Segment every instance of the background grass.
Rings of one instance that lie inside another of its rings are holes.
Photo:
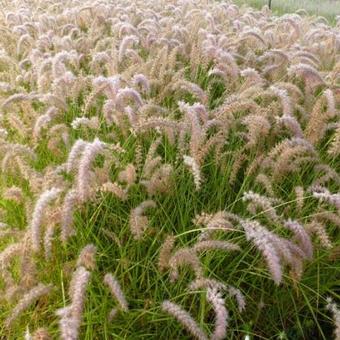
[[[299,9],[303,9],[307,11],[309,15],[322,16],[324,17],[332,23],[334,23],[337,15],[340,15],[340,0],[272,0],[272,12],[277,15],[282,15],[286,13],[292,13]],[[241,5],[248,5],[259,9],[268,4],[268,0],[235,0],[234,3]]]

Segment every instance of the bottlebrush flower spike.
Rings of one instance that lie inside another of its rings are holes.
[[[38,328],[33,334],[32,340],[52,340],[52,338],[49,333],[45,328]]]
[[[227,292],[231,297],[235,297],[238,305],[239,312],[241,312],[245,309],[246,303],[244,295],[242,294],[240,290],[232,286],[229,286],[221,282],[214,279],[205,278],[201,277],[203,278],[198,278],[191,282],[189,286],[189,289],[193,291],[203,289],[201,288],[208,289],[208,288],[222,292]]]
[[[189,333],[197,339],[200,340],[208,340],[207,336],[204,332],[198,325],[197,323],[188,312],[183,309],[178,305],[167,300],[162,303],[162,310],[172,316],[182,324]]]
[[[276,213],[275,208],[271,205],[274,203],[278,203],[277,199],[264,196],[258,194],[251,191],[243,193],[243,197],[242,200],[246,202],[250,201],[251,205],[248,205],[248,209],[251,213],[255,214],[256,212],[256,208],[260,208],[263,213],[269,218],[274,221],[278,221],[279,217]]]
[[[136,240],[137,240],[141,239],[143,234],[145,230],[148,226],[149,221],[147,217],[143,215],[144,211],[149,208],[155,208],[157,204],[153,201],[151,200],[147,200],[143,202],[140,205],[130,211],[130,226],[131,232]]]
[[[304,63],[300,63],[290,66],[288,69],[288,75],[297,75],[302,77],[306,83],[307,84],[309,84],[313,86],[321,85],[325,84],[324,80],[316,69],[310,65]]]
[[[148,93],[150,90],[150,85],[149,81],[145,75],[143,74],[137,74],[133,76],[132,83],[136,86],[137,86],[141,87],[144,92]]]
[[[121,62],[122,62],[126,52],[131,45],[136,44],[139,42],[139,38],[137,36],[133,35],[129,35],[124,37],[119,47],[118,59],[120,63]]]
[[[215,326],[213,334],[211,335],[211,339],[221,340],[220,339],[225,339],[228,323],[229,314],[225,306],[225,303],[220,292],[215,288],[207,288],[207,301],[211,303],[213,308],[215,312]]]
[[[117,108],[121,110],[122,110],[125,105],[124,104],[127,99],[132,99],[136,105],[137,107],[141,107],[143,105],[143,101],[139,93],[135,90],[131,88],[125,87],[127,88],[120,89],[118,90],[118,94],[117,94],[115,103]]]
[[[212,214],[203,213],[198,215],[194,218],[193,223],[198,226],[202,225],[206,227],[202,231],[199,237],[200,242],[201,241],[209,239],[213,236],[214,233],[221,230],[226,232],[238,230],[233,226],[239,223],[240,219],[237,215],[223,211],[219,211],[218,213]]]
[[[197,278],[203,277],[203,271],[202,266],[196,253],[193,249],[189,248],[181,248],[174,253],[169,259],[170,277],[172,281],[177,281],[179,274],[179,267],[184,265],[188,265],[194,272]]]
[[[7,200],[11,200],[16,202],[18,203],[22,203],[24,198],[23,197],[23,192],[21,188],[20,187],[12,186],[5,190],[5,191],[3,194],[3,198]]]
[[[36,287],[32,288],[29,292],[27,292],[17,304],[13,310],[10,316],[6,319],[5,323],[6,327],[9,327],[15,319],[17,319],[19,315],[23,313],[27,308],[37,300],[43,296],[48,294],[51,290],[52,289],[52,285],[45,285],[41,283],[39,283]]]
[[[128,304],[120,286],[119,282],[117,280],[112,274],[108,273],[107,273],[104,278],[104,282],[109,288],[111,293],[117,300],[121,309],[126,312],[128,311]]]
[[[82,126],[88,127],[88,128],[96,130],[99,128],[99,118],[95,116],[91,118],[82,117],[78,117],[73,120],[71,124],[72,128],[74,129],[78,129]]]
[[[336,129],[336,131],[332,141],[328,150],[328,153],[333,156],[335,156],[340,155],[340,124]]]
[[[282,280],[282,270],[280,258],[277,251],[270,240],[270,235],[269,237],[268,231],[261,227],[259,223],[255,221],[242,221],[241,224],[246,232],[246,236],[247,240],[253,241],[255,245],[262,253],[267,263],[273,279],[278,286]]]
[[[62,340],[78,339],[79,332],[79,328],[81,323],[83,311],[85,300],[85,296],[86,290],[90,277],[90,272],[86,271],[85,267],[78,267],[73,274],[72,279],[69,290],[69,294],[71,295],[71,304],[61,309],[57,310],[56,314],[60,317],[59,324],[61,335]]]
[[[307,224],[306,225],[306,229],[309,234],[316,234],[322,246],[327,249],[331,249],[333,246],[325,227],[325,225],[316,219],[314,220],[313,220]]]
[[[277,117],[277,122],[283,125],[284,126],[292,133],[293,137],[302,138],[303,138],[303,132],[301,128],[301,126],[297,120],[294,116],[290,116],[286,114],[285,114],[280,117]]]
[[[19,243],[14,243],[7,246],[0,254],[0,270],[4,272],[6,269],[6,268],[10,263],[11,259],[15,256],[22,255],[24,250],[23,248],[23,244],[18,242]]]
[[[313,246],[310,237],[306,231],[303,226],[296,221],[289,219],[284,224],[285,227],[293,232],[300,247],[304,252],[305,253],[307,258],[311,259],[313,256]]]
[[[320,190],[316,190],[312,192],[313,196],[323,202],[327,202],[333,205],[339,210],[340,210],[340,193],[332,194],[330,193],[328,189],[324,188],[320,188]]]
[[[208,98],[207,94],[205,92],[201,87],[194,83],[184,80],[179,80],[178,82],[174,83],[172,87],[175,92],[177,89],[181,89],[182,91],[186,91],[190,93],[198,99],[203,105],[207,104]]]
[[[36,203],[32,216],[30,225],[31,237],[32,247],[34,251],[39,251],[40,247],[41,237],[41,225],[44,214],[47,207],[50,202],[54,200],[58,197],[62,190],[57,188],[53,188],[43,192]]]
[[[200,190],[201,186],[202,179],[201,176],[200,168],[195,159],[189,156],[185,155],[183,156],[184,164],[187,165],[189,167],[193,175],[195,184],[196,190]]]
[[[91,178],[91,166],[93,161],[98,154],[103,154],[106,144],[101,141],[97,138],[91,143],[88,143],[85,147],[79,162],[78,172],[76,182],[77,180],[77,193],[79,198],[82,203],[91,195],[91,181],[88,180]]]
[[[193,250],[197,252],[201,252],[203,251],[217,249],[229,251],[240,251],[240,247],[236,244],[230,243],[232,242],[217,240],[203,240],[198,242],[193,246]]]
[[[34,126],[32,134],[34,139],[37,140],[40,138],[41,130],[49,124],[58,114],[58,110],[56,107],[52,106],[46,112],[46,113],[37,118],[37,119]]]
[[[123,201],[127,200],[128,197],[127,190],[118,184],[113,182],[106,182],[101,186],[99,190],[102,192],[107,193],[112,193],[118,198]]]
[[[81,267],[82,266],[88,270],[92,270],[95,268],[96,264],[95,255],[96,257],[97,247],[92,244],[87,244],[81,251],[78,257],[76,267]]]
[[[175,241],[175,237],[172,235],[168,235],[161,247],[159,254],[158,267],[160,271],[164,271],[165,269],[169,267],[169,260],[171,256],[171,253],[174,247]]]
[[[134,165],[132,164],[128,164],[124,170],[120,171],[119,176],[118,174],[118,179],[120,182],[124,182],[127,183],[128,188],[129,187],[133,185],[136,181],[137,174],[136,173],[136,169]]]
[[[75,167],[75,163],[78,157],[79,158],[80,157],[83,151],[88,143],[81,139],[79,139],[73,144],[72,148],[69,153],[67,162],[66,163],[66,169],[69,174]]]
[[[283,113],[284,115],[291,116],[293,115],[292,109],[292,105],[291,100],[286,89],[283,89],[278,87],[274,85],[273,84],[270,88],[270,91],[272,91],[272,93],[280,99],[282,107]]]
[[[77,203],[78,203],[78,194],[76,190],[69,190],[65,196],[61,212],[61,239],[63,243],[65,243],[69,237],[73,235],[74,233],[74,229],[72,224],[73,222],[73,213]]]
[[[327,298],[327,302],[328,302],[327,306],[326,306],[329,311],[331,311],[331,312],[333,316],[335,327],[334,333],[335,337],[335,340],[339,340],[340,338],[340,311],[336,304],[333,302],[331,298]]]

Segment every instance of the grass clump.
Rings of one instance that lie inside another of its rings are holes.
[[[27,338],[98,339],[169,339],[184,338],[239,339],[246,338],[328,339],[339,332],[339,257],[340,197],[339,156],[340,56],[338,27],[300,13],[276,17],[265,8],[260,11],[226,2],[193,1],[170,3],[166,1],[54,1],[6,2],[0,18],[2,30],[0,100],[1,110],[0,133],[1,166],[0,185],[0,287],[1,291],[0,336],[7,339]]]

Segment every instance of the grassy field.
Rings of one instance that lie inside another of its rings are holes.
[[[297,1],[291,0],[272,0],[272,10],[274,14],[278,15],[282,15],[288,13],[293,13],[301,9],[305,10],[309,15],[321,16],[326,18],[330,23],[334,23],[336,19],[336,16],[340,15],[340,1],[336,0],[301,0]],[[237,0],[234,2],[240,5],[245,5],[252,6],[259,9],[268,4],[268,0]]]
[[[190,1],[186,2],[152,1],[30,1],[4,1],[0,19],[1,34],[0,67],[0,147],[1,153],[0,196],[0,339],[214,339],[339,339],[340,333],[340,127],[340,40],[339,29],[307,15],[281,17],[228,2]],[[278,1],[273,0],[274,13],[293,12],[297,9],[289,0],[279,8]],[[331,22],[335,6],[311,10],[312,14],[326,16]]]

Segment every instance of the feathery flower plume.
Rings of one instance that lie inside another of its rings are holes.
[[[107,273],[104,278],[104,282],[109,288],[111,293],[117,300],[121,309],[122,310],[126,312],[128,311],[128,304],[125,297],[120,285],[116,278],[111,274]]]
[[[74,230],[72,225],[73,221],[73,213],[76,205],[78,201],[78,195],[76,190],[69,190],[65,196],[62,208],[61,215],[61,239],[63,243],[65,243],[69,237],[73,235],[74,234]]]
[[[248,209],[251,213],[255,214],[256,212],[256,208],[260,208],[266,216],[270,219],[274,221],[278,221],[279,218],[273,206],[272,205],[273,203],[277,203],[277,199],[271,198],[264,196],[262,196],[258,194],[251,191],[243,193],[243,197],[242,200],[246,202],[250,200],[250,204],[248,204]]]
[[[240,251],[240,247],[237,245],[230,242],[218,240],[203,240],[198,242],[193,246],[193,250],[197,252],[201,252],[203,251],[217,249],[229,251]]]
[[[189,167],[191,171],[194,178],[194,182],[195,184],[196,190],[200,190],[202,181],[200,169],[199,165],[197,163],[194,158],[193,158],[189,156],[185,155],[183,156],[184,164],[187,165]]]
[[[213,334],[211,335],[211,339],[217,339],[215,340],[225,339],[226,333],[228,322],[229,314],[225,306],[225,303],[220,292],[215,288],[207,288],[207,300],[211,303],[213,308],[215,312],[215,326]]]
[[[41,226],[43,217],[46,209],[50,202],[54,200],[58,197],[62,189],[52,188],[42,193],[37,202],[33,211],[30,225],[31,235],[32,247],[34,251],[39,251],[40,247],[41,237]]]
[[[316,234],[322,246],[327,249],[331,249],[332,247],[333,246],[325,227],[320,221],[314,220],[312,221],[306,225],[306,229],[309,234]]]
[[[15,319],[16,319],[31,305],[37,300],[41,298],[43,296],[48,294],[51,290],[53,286],[51,285],[45,285],[41,283],[40,283],[35,287],[30,290],[30,291],[26,293],[14,308],[10,316],[6,319],[5,323],[6,327],[9,327]]]
[[[278,97],[281,101],[282,108],[283,112],[283,116],[284,115],[291,117],[293,113],[292,110],[292,105],[291,100],[288,94],[288,91],[285,89],[280,88],[274,85],[273,85],[269,88],[273,93],[274,95]]]
[[[168,235],[165,240],[161,247],[159,254],[158,267],[160,271],[164,271],[165,269],[169,267],[169,260],[171,256],[172,251],[174,247],[175,241],[175,237],[172,235]]]
[[[4,112],[12,103],[15,103],[23,101],[29,101],[35,97],[35,96],[30,94],[24,93],[18,93],[12,95],[3,102],[1,106],[1,108]]]
[[[91,177],[91,165],[93,161],[97,155],[103,153],[105,148],[106,144],[101,141],[97,138],[91,143],[88,143],[85,148],[80,159],[79,164],[77,178],[77,193],[79,197],[80,201],[84,202],[91,194],[91,184],[89,180]]]
[[[46,260],[50,260],[52,255],[52,243],[54,234],[56,227],[56,226],[53,215],[52,217],[51,215],[51,222],[47,224],[47,225],[43,239],[43,241],[45,257]]]
[[[17,203],[21,203],[23,200],[23,192],[21,188],[19,187],[13,186],[11,187],[6,189],[3,194],[3,198],[7,200],[11,200],[17,202]]]
[[[119,62],[122,62],[124,57],[126,54],[126,52],[131,45],[136,44],[140,41],[139,40],[137,36],[133,35],[128,35],[130,36],[125,36],[121,42],[119,48],[118,58]]]
[[[195,290],[212,288],[210,289],[216,289],[219,291],[223,291],[227,289],[227,287],[223,282],[215,280],[216,279],[205,278],[201,277],[203,278],[197,278],[190,283],[188,287],[190,291],[191,290],[193,291]]]
[[[91,118],[83,117],[78,117],[74,119],[71,123],[72,128],[74,129],[78,129],[83,126],[87,127],[91,129],[97,130],[99,127],[100,121],[99,123],[99,118],[96,116],[95,116]]]
[[[239,311],[242,312],[245,308],[246,303],[244,295],[242,294],[240,290],[232,286],[228,286],[225,284],[221,282],[214,279],[210,279],[201,277],[203,278],[198,278],[194,280],[190,283],[189,288],[191,290],[198,290],[203,288],[206,289],[210,288],[211,289],[215,289],[222,292],[223,291],[227,292],[230,296],[235,297],[237,302]]]
[[[250,67],[243,69],[240,73],[241,76],[246,78],[247,80],[247,84],[248,86],[256,84],[262,84],[264,81],[260,74],[259,75],[258,71],[253,68],[248,68]]]
[[[83,151],[88,143],[81,139],[78,139],[74,144],[68,155],[68,159],[66,163],[66,171],[69,173],[74,169],[76,164],[76,160],[80,157]]]
[[[336,304],[333,302],[331,298],[327,298],[327,302],[328,302],[327,306],[326,306],[328,310],[332,313],[334,321],[335,327],[334,333],[335,337],[335,340],[339,340],[340,338],[340,311]]]
[[[333,91],[330,89],[326,89],[323,94],[327,104],[327,113],[328,117],[332,118],[336,116],[336,111],[337,113],[336,107],[336,103]]]
[[[100,187],[100,191],[103,192],[107,193],[108,192],[112,193],[121,200],[123,201],[127,199],[128,198],[127,191],[127,190],[122,188],[119,184],[112,182],[106,182]]]
[[[134,89],[126,87],[127,88],[119,89],[116,98],[116,107],[120,109],[121,109],[125,106],[123,105],[127,98],[128,99],[132,99],[136,105],[137,107],[141,107],[143,105],[143,101],[139,93]]]
[[[203,271],[202,266],[196,253],[193,249],[189,248],[182,248],[178,250],[170,257],[169,261],[170,275],[171,280],[174,281],[178,279],[179,273],[178,271],[180,267],[184,265],[188,265],[194,272],[197,278],[199,278],[203,276]]]
[[[339,210],[340,210],[340,193],[332,194],[330,193],[328,189],[324,188],[319,188],[321,189],[317,191],[313,191],[313,197],[317,198],[318,199],[322,202],[327,202],[333,205]]]
[[[84,306],[86,289],[90,278],[90,273],[83,267],[78,267],[73,274],[72,279],[69,290],[69,294],[71,295],[71,304],[61,309],[57,310],[56,314],[60,317],[59,324],[61,335],[62,340],[74,340],[78,339],[79,332],[79,328],[81,323],[83,310]]]
[[[46,113],[37,118],[37,119],[34,126],[32,134],[34,139],[37,140],[39,139],[41,132],[41,130],[45,127],[51,122],[53,118],[57,116],[58,112],[58,110],[56,107],[52,106],[46,112]]]
[[[327,221],[339,227],[340,227],[340,215],[336,213],[329,211],[322,211],[314,218],[318,221]]]
[[[136,86],[140,86],[143,90],[145,92],[149,92],[150,90],[150,85],[149,81],[145,75],[143,74],[137,74],[133,76],[132,83]]]
[[[304,63],[300,63],[290,66],[288,69],[288,75],[297,75],[302,77],[306,83],[307,84],[311,84],[309,85],[316,86],[325,83],[318,71],[313,67],[310,65]]]
[[[340,124],[336,129],[336,131],[330,146],[328,150],[328,153],[333,156],[340,155]]]
[[[184,91],[186,91],[190,93],[194,96],[199,100],[200,100],[202,104],[207,104],[208,98],[207,94],[204,91],[201,87],[194,83],[184,80],[179,80],[179,81],[173,84],[172,88],[176,91],[178,88]]]
[[[272,182],[270,178],[266,175],[263,173],[259,173],[255,179],[256,183],[258,183],[264,187],[268,194],[269,195],[272,197],[275,197],[275,195],[274,191],[272,187]]]
[[[124,170],[120,171],[118,175],[118,179],[120,182],[124,182],[127,183],[128,187],[129,187],[135,183],[136,181],[137,174],[136,173],[136,169],[134,165],[132,164],[128,164]]]
[[[252,114],[245,116],[242,120],[242,124],[246,125],[248,131],[246,135],[247,143],[246,147],[253,147],[257,145],[264,137],[268,135],[271,127],[271,125],[268,119],[264,116],[256,114]]]
[[[143,202],[140,205],[135,208],[131,210],[130,215],[130,220],[129,218],[131,232],[136,240],[137,240],[141,239],[144,232],[148,226],[149,222],[147,216],[143,215],[144,211],[147,209],[156,207],[156,203],[151,200],[147,200]]]
[[[332,180],[337,184],[340,185],[340,176],[337,171],[334,170],[331,166],[324,164],[319,164],[314,167],[314,168],[317,172],[321,173],[322,172],[325,174],[319,178],[318,178],[313,182],[313,186],[317,186],[318,187],[323,185],[328,182]]]
[[[242,221],[241,224],[246,232],[246,236],[247,240],[253,241],[255,245],[262,253],[267,263],[273,279],[278,286],[282,280],[282,271],[280,258],[278,254],[277,250],[270,241],[269,232],[265,228],[261,227],[259,223],[255,221]]]
[[[0,270],[3,271],[4,271],[9,264],[11,260],[14,256],[22,255],[23,251],[23,247],[21,243],[15,243],[8,245],[0,254]]]
[[[154,171],[149,179],[144,180],[144,179],[140,181],[140,184],[144,185],[149,195],[150,196],[154,195],[158,193],[167,193],[171,189],[172,179],[173,167],[169,164],[164,164]],[[150,161],[148,166],[152,166],[153,161]],[[143,169],[148,170],[147,167]],[[157,156],[154,160],[158,159]]]
[[[303,226],[296,221],[290,219],[286,221],[285,221],[284,225],[285,227],[293,232],[300,248],[303,250],[306,255],[307,258],[311,259],[313,255],[313,246],[310,237],[306,231]]]
[[[95,258],[97,250],[96,246],[92,244],[87,244],[81,251],[78,257],[76,265],[77,267],[81,267],[81,266],[87,269],[88,270],[92,270],[95,268],[96,262]]]
[[[46,329],[44,328],[38,328],[33,334],[32,340],[50,340],[52,339],[50,335]]]
[[[303,132],[299,123],[295,117],[285,114],[284,113],[281,117],[277,117],[277,122],[283,125],[292,133],[293,137],[302,138],[303,138]]]
[[[177,321],[181,323],[190,334],[194,337],[199,340],[207,340],[208,338],[204,331],[199,327],[197,323],[188,312],[178,305],[167,300],[162,303],[162,310],[167,313],[174,317]]]
[[[246,303],[244,295],[242,294],[240,290],[232,286],[228,286],[227,289],[229,295],[235,297],[238,305],[239,312],[241,312],[245,309]]]
[[[203,213],[198,215],[194,218],[193,223],[198,226],[201,225],[205,226],[205,229],[201,233],[199,237],[200,241],[206,240],[211,238],[214,233],[220,230],[227,232],[237,230],[233,225],[238,223],[240,219],[237,215],[223,211],[220,211],[214,214],[209,214]]]

